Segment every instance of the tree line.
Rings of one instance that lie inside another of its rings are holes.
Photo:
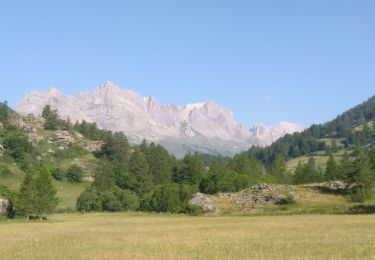
[[[188,202],[193,194],[199,191],[208,194],[214,194],[220,192],[237,192],[260,182],[287,184],[300,184],[333,180],[343,180],[351,185],[350,196],[354,201],[364,201],[371,195],[375,172],[375,148],[357,148],[353,155],[345,154],[338,163],[332,153],[324,170],[316,164],[314,157],[310,157],[307,163],[300,162],[294,172],[288,171],[286,163],[289,154],[280,152],[265,159],[259,156],[268,149],[252,148],[258,151],[255,155],[250,152],[238,154],[232,158],[209,156],[196,153],[187,155],[179,159],[169,153],[163,146],[145,141],[138,145],[131,145],[126,136],[121,132],[114,133],[110,131],[100,129],[95,123],[82,122],[73,124],[67,120],[60,119],[57,112],[46,106],[43,111],[45,122],[44,129],[63,129],[79,132],[88,139],[103,142],[101,149],[93,154],[100,163],[94,173],[94,181],[79,197],[76,204],[77,210],[85,212],[94,211],[121,211],[132,210],[200,214],[200,209],[189,205]],[[52,176],[57,180],[67,179],[73,182],[82,182],[82,173],[78,166],[74,165],[65,172],[50,166],[48,162],[35,160],[35,148],[23,133],[9,122],[10,111],[4,103],[0,108],[0,121],[6,130],[0,132],[7,155],[14,159],[26,173],[16,202],[19,213],[28,216],[36,215],[42,217],[56,208],[58,201],[52,182]],[[65,154],[55,154],[57,162],[60,156],[74,156],[82,152],[78,147],[71,147]],[[283,149],[279,141],[269,148],[278,147],[272,153]],[[287,140],[292,136],[287,136],[282,140]],[[298,139],[304,136],[293,135]],[[314,142],[305,142],[312,146]],[[332,149],[338,149],[332,144]]]

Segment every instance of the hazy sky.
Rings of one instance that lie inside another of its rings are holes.
[[[268,124],[283,120],[307,124],[326,121],[375,94],[375,1],[316,0],[312,1],[264,0],[255,1],[247,0],[202,0],[96,1],[92,0],[82,1],[20,1],[0,1],[0,100],[9,100],[11,106],[30,90],[44,90],[53,85],[68,94],[92,90],[109,79],[121,87],[135,90],[146,96],[153,96],[161,102],[179,104],[212,100],[234,111],[237,119],[247,126],[261,121]]]

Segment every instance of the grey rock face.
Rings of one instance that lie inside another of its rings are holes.
[[[81,93],[74,96],[66,96],[53,87],[46,92],[33,92],[27,95],[16,105],[15,110],[19,113],[41,115],[44,106],[48,105],[57,110],[62,118],[68,118],[74,122],[79,121],[96,122],[100,128],[116,131],[122,131],[129,137],[130,141],[136,143],[144,139],[163,144],[170,151],[179,156],[190,151],[198,151],[202,152],[229,155],[248,149],[253,145],[265,146],[270,144],[287,133],[291,133],[304,130],[303,126],[287,123],[281,123],[271,127],[260,125],[248,129],[236,121],[232,112],[212,102],[189,104],[185,106],[170,105],[158,103],[153,97],[144,97],[133,91],[121,89],[110,82],[106,82],[93,93]]]
[[[0,198],[0,215],[5,214],[6,212],[6,211],[8,204],[8,200],[7,200]]]
[[[204,212],[214,212],[219,210],[218,208],[213,205],[212,204],[211,197],[213,196],[200,193],[196,193],[193,197],[189,202],[190,205],[197,206],[202,208]]]
[[[59,130],[57,131],[56,131],[55,135],[50,137],[48,140],[53,143],[62,143],[66,145],[74,144],[75,142],[75,138],[67,131],[63,131]]]

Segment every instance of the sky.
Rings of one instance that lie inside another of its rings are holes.
[[[146,0],[128,1],[103,0],[25,1],[0,1],[0,100],[8,100],[11,106],[32,90],[45,90],[53,86],[68,94],[92,90],[109,80],[124,89],[132,89],[146,96],[154,96],[159,102],[183,105],[192,102],[213,101],[233,111],[237,120],[248,127],[256,123],[274,124],[279,121],[295,122],[307,125],[325,122],[375,94],[375,0],[316,0],[312,1],[272,0],[179,0]]]

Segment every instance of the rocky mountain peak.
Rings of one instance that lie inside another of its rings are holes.
[[[73,121],[81,121],[96,122],[100,128],[116,131],[123,131],[132,142],[140,142],[143,138],[162,144],[171,152],[179,156],[192,151],[230,155],[247,149],[254,145],[266,146],[270,144],[287,133],[304,130],[302,126],[284,122],[269,127],[259,124],[249,130],[235,120],[233,112],[211,101],[204,103],[195,103],[179,106],[159,103],[154,97],[142,97],[139,93],[129,90],[124,90],[109,81],[98,87],[94,93],[81,93],[74,96],[64,95],[55,88],[51,88],[46,92],[32,92],[23,99],[16,105],[15,110],[21,113],[40,115],[45,105],[51,105],[54,110],[55,108],[63,119],[68,117]]]
[[[52,95],[58,95],[62,94],[58,89],[54,87],[50,87],[47,92]]]
[[[97,90],[104,90],[102,89],[109,90],[120,90],[120,88],[114,84],[114,83],[110,81],[106,81],[105,83],[104,81],[104,84],[98,87]]]

